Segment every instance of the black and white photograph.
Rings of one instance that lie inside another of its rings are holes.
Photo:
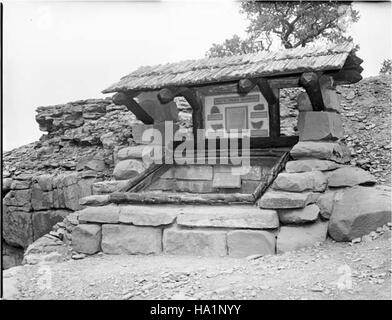
[[[391,157],[392,3],[388,1],[255,1],[209,0],[95,1],[31,1],[3,0],[1,4],[1,142],[2,153],[1,260],[1,300],[123,300],[130,304],[143,303],[141,319],[186,318],[201,319],[205,316],[244,316],[252,308],[258,311],[266,300],[391,300],[391,198]]]

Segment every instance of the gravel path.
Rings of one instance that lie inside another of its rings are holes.
[[[285,254],[264,257],[256,259],[211,258],[168,256],[117,256],[100,254],[80,260],[73,260],[62,263],[31,266],[21,266],[7,270],[4,274],[4,284],[5,298],[12,299],[387,299],[391,300],[391,232],[388,231],[375,240],[353,244],[349,243],[335,243],[328,241],[319,246]]]

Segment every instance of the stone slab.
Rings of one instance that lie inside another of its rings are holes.
[[[245,257],[252,255],[259,255],[263,256],[275,253],[276,240],[275,233],[267,231],[245,230],[236,230],[228,232],[227,237],[228,255],[232,257],[240,258]]]
[[[156,254],[162,252],[162,229],[150,227],[141,227],[129,225],[109,224],[104,224],[102,227],[102,252],[109,254]]]
[[[227,255],[226,242],[226,231],[218,231],[183,229],[171,228],[169,229],[165,229],[163,233],[163,251],[168,254],[179,255],[202,256],[223,256]]]
[[[215,172],[214,174],[213,183],[213,187],[216,188],[228,188],[226,189],[240,188],[241,186],[241,176],[239,175],[234,175],[229,172],[225,173],[226,172]]]
[[[233,205],[229,206],[186,206],[184,213],[177,216],[177,224],[182,226],[193,227],[205,227],[228,228],[268,229],[273,229],[279,227],[279,221],[277,213],[275,210],[263,210],[254,206],[238,205]]]
[[[115,205],[105,205],[107,206],[92,207],[88,207],[79,211],[79,222],[84,223],[88,222],[89,223],[119,223],[119,216],[120,210],[119,206]]]
[[[326,189],[327,185],[327,179],[325,175],[320,171],[312,171],[310,172],[295,173],[291,173],[283,172],[278,174],[271,187],[276,190],[295,192],[310,191],[322,192]]]
[[[149,186],[148,187],[149,190],[157,190],[168,191],[172,191],[175,189],[176,185],[175,180],[173,179],[167,179],[159,178],[159,179],[155,181]]]
[[[315,203],[320,195],[310,192],[305,192],[299,193],[269,190],[259,199],[258,204],[260,208],[269,209],[281,209],[302,208],[308,205],[308,204]]]
[[[346,163],[350,161],[350,151],[347,147],[336,142],[326,142],[304,141],[300,141],[293,147],[290,153],[294,160],[308,158],[306,159],[312,158],[330,160],[334,161],[338,163]]]
[[[80,200],[79,198],[79,204],[82,206],[103,206],[109,204],[109,194],[104,194],[100,195],[93,195],[81,198]]]
[[[174,169],[174,176],[176,179],[185,180],[212,180],[213,176],[213,170],[212,166],[204,165],[199,165],[189,166],[183,165],[185,166],[176,166]]]
[[[356,167],[345,166],[334,171],[328,174],[328,185],[331,187],[351,187],[357,185],[374,185],[377,181],[373,175],[366,171],[360,168]]]
[[[140,226],[156,226],[167,225],[172,224],[175,220],[177,215],[181,213],[184,209],[180,206],[168,206],[164,205],[156,206],[149,206],[127,205],[125,206],[120,206],[120,212],[119,221],[120,223],[137,225]]]
[[[342,165],[332,161],[327,160],[311,159],[304,159],[302,160],[296,160],[287,162],[285,168],[288,173],[298,173],[302,172],[321,171],[327,171],[334,170],[341,167]]]
[[[300,141],[332,141],[337,140],[342,138],[344,133],[343,128],[342,120],[340,115],[334,112],[307,111],[305,112],[300,112],[299,114],[297,128],[298,126],[299,138]]]

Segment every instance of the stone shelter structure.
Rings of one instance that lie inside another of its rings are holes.
[[[271,254],[293,250],[324,241],[328,234],[337,241],[349,241],[391,221],[389,192],[385,187],[375,186],[376,181],[369,173],[359,168],[349,166],[350,152],[342,142],[343,130],[335,85],[354,83],[361,79],[361,61],[350,44],[321,48],[298,48],[276,52],[265,52],[220,58],[207,58],[149,67],[141,67],[102,92],[115,93],[113,100],[116,105],[124,105],[141,121],[131,128],[136,145],[119,150],[113,174],[113,180],[96,183],[93,188],[96,194],[81,198],[82,209],[71,214],[64,220],[65,238],[78,253],[93,254],[100,251],[109,254],[173,254],[240,257]],[[143,132],[152,128],[164,134],[162,139],[175,148],[184,143],[173,138],[178,118],[178,107],[172,100],[183,96],[192,108],[192,144],[206,151],[203,157],[191,155],[188,163],[178,163],[166,146],[162,157],[172,162],[153,163],[150,141],[143,139]],[[283,136],[280,131],[279,92],[282,88],[302,87],[306,90],[298,96],[298,136]],[[230,144],[235,140],[241,151],[249,150],[250,162],[246,168],[234,160],[244,155],[231,156]],[[249,130],[249,149],[244,148],[246,136],[231,136],[231,129]],[[211,136],[218,136],[215,146],[210,145]],[[214,154],[214,164],[209,162],[208,153]]]

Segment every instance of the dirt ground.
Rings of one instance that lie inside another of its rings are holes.
[[[163,255],[157,256],[119,256],[99,254],[79,260],[73,260],[61,263],[30,266],[18,266],[4,272],[4,298],[9,299],[195,299],[374,299],[391,299],[391,232],[387,231],[376,240],[358,243],[335,243],[329,240],[318,246],[284,254],[267,256],[255,259],[251,256],[246,259],[221,258],[185,257]]]

